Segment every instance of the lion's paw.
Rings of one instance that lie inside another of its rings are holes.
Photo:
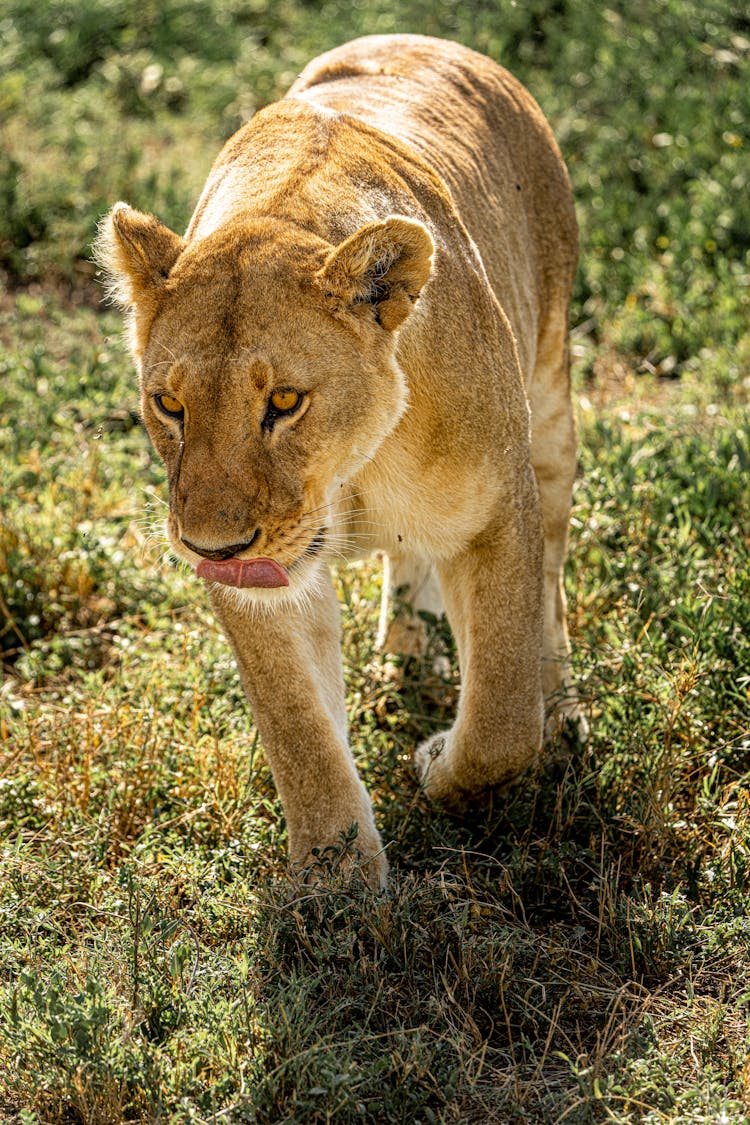
[[[301,848],[297,839],[294,850],[291,875],[307,885],[363,882],[373,890],[386,890],[388,883],[388,863],[385,851],[370,815],[364,815],[360,824],[354,820],[347,831],[340,831],[330,844]]]
[[[458,784],[453,771],[451,757],[451,732],[443,732],[434,735],[416,749],[414,756],[415,768],[422,787],[431,800],[456,813],[462,813],[470,803],[471,795],[465,788]]]
[[[548,715],[545,723],[544,736],[545,745],[560,740],[570,746],[578,745],[583,746],[588,742],[590,731],[590,726],[581,705],[575,696],[571,696],[561,703],[557,703],[555,707]]]
[[[383,652],[408,657],[421,658],[426,651],[428,642],[427,631],[424,622],[417,616],[406,617],[398,616],[391,621],[381,646]]]
[[[416,772],[428,797],[451,812],[462,815],[470,806],[483,803],[489,797],[504,794],[523,776],[536,759],[536,753],[517,754],[482,753],[464,744],[452,729],[433,736],[417,748],[414,757]]]

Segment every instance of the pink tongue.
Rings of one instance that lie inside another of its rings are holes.
[[[202,560],[198,565],[196,572],[200,578],[239,588],[273,588],[289,586],[288,572],[271,558],[258,558],[243,560],[231,558],[223,561]]]

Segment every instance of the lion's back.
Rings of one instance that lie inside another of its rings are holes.
[[[489,58],[455,42],[415,35],[380,35],[354,40],[319,57],[306,67],[288,94],[354,117],[406,143],[436,171],[449,190],[460,217],[479,250],[491,284],[514,329],[522,356],[532,362],[538,334],[547,316],[567,307],[577,261],[577,227],[569,180],[557,144],[537,103],[516,78]]]

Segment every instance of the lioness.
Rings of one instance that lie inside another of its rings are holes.
[[[184,239],[151,216],[118,202],[102,225],[98,250],[114,297],[132,312],[132,351],[140,374],[143,418],[170,480],[169,538],[175,552],[197,569],[232,647],[285,810],[293,865],[309,864],[313,848],[336,844],[355,822],[363,869],[372,884],[383,884],[388,868],[369,800],[348,748],[338,606],[327,565],[332,558],[382,551],[388,556],[388,587],[408,590],[414,608],[439,611],[441,594],[458,646],[463,689],[454,726],[416,749],[416,768],[430,796],[454,804],[518,777],[540,753],[545,703],[573,716],[562,576],[576,455],[568,370],[568,310],[577,256],[577,231],[569,181],[558,149],[536,102],[506,70],[459,44],[411,35],[359,38],[312,61],[282,100],[262,110],[229,140],[215,162]]]

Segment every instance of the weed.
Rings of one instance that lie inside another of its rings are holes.
[[[748,259],[749,22],[734,1],[510,4],[376,0],[372,3],[88,0],[84,3],[7,0],[0,25],[0,265],[12,290],[0,297],[0,653],[0,1116],[16,1125],[236,1122],[701,1123],[750,1121],[747,1006],[750,963],[750,595]],[[450,721],[459,689],[453,644],[443,622],[427,620],[430,649],[424,662],[384,662],[374,648],[380,573],[372,562],[339,573],[353,749],[373,797],[394,873],[389,897],[337,879],[339,862],[356,852],[356,837],[317,859],[326,879],[303,893],[285,877],[281,811],[229,652],[194,581],[162,556],[163,478],[139,427],[136,383],[114,318],[96,311],[88,247],[103,209],[121,196],[183,227],[219,142],[260,104],[279,94],[312,55],[360,32],[418,30],[460,39],[505,61],[536,93],[563,144],[579,204],[583,251],[573,316],[581,459],[569,568],[569,602],[577,677],[593,731],[587,746],[556,744],[533,776],[464,819],[431,808],[410,770],[413,745]]]

